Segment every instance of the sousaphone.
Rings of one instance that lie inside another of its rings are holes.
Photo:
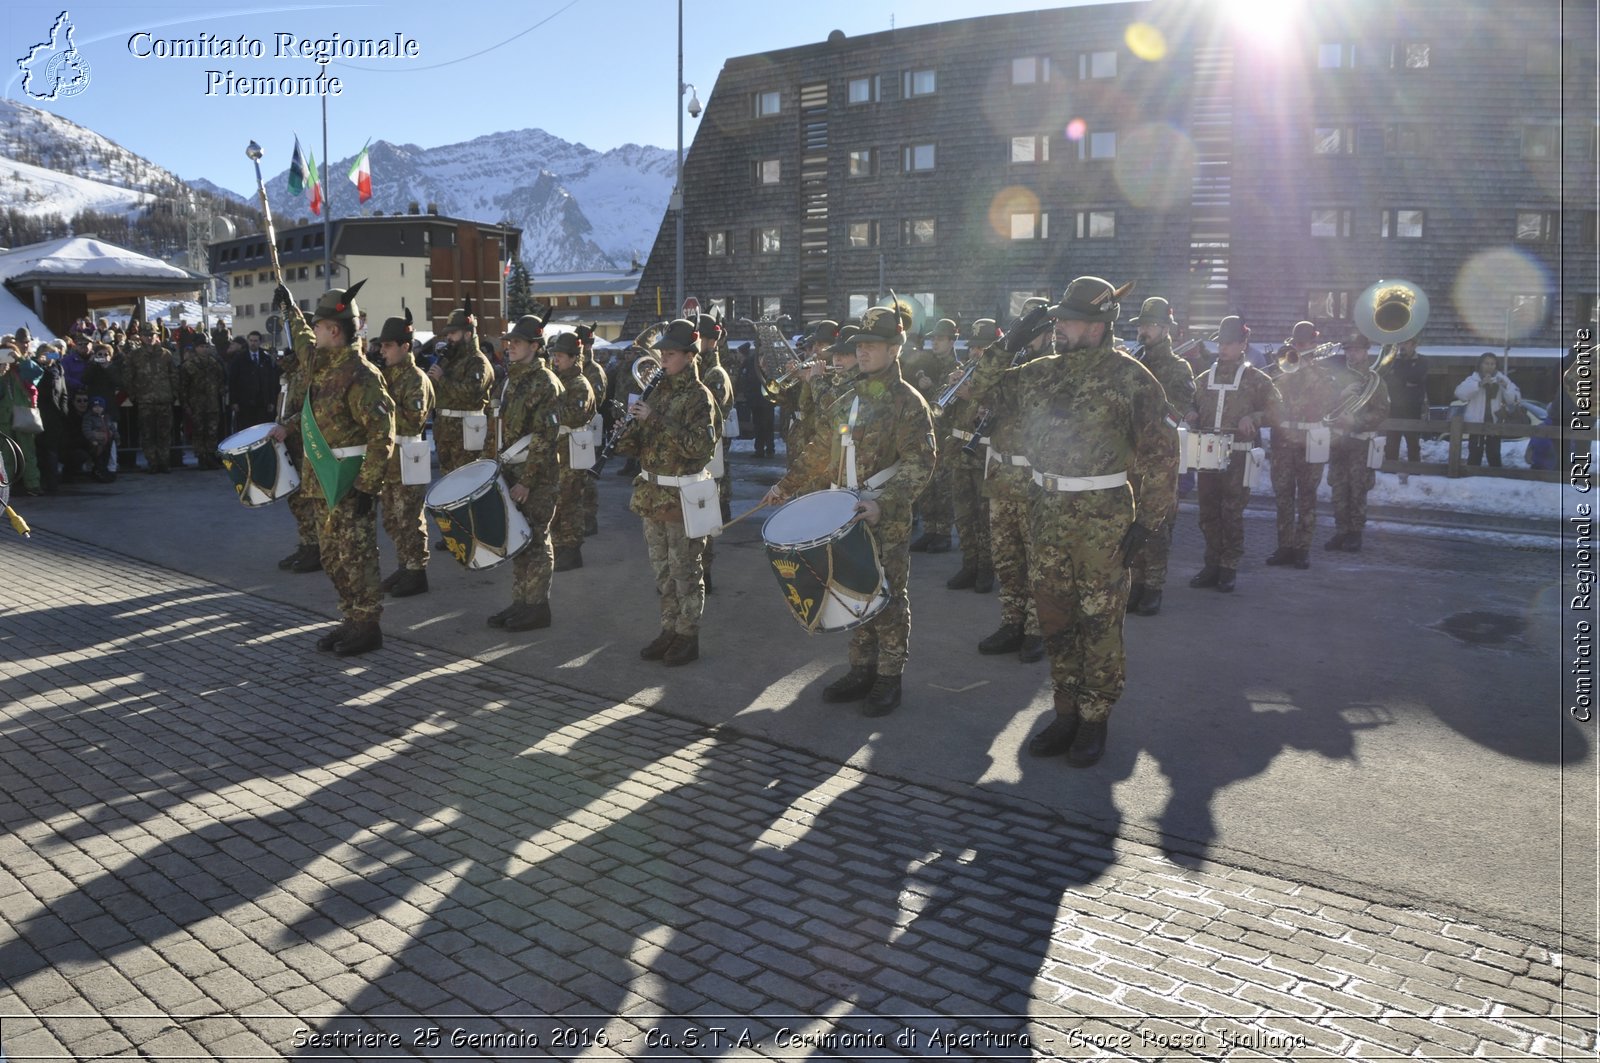
[[[1378,358],[1367,370],[1367,379],[1359,392],[1343,400],[1323,418],[1325,424],[1355,414],[1371,400],[1381,379],[1380,374],[1394,358],[1398,345],[1416,337],[1425,326],[1429,315],[1429,299],[1420,286],[1405,280],[1378,280],[1357,298],[1353,313],[1356,328],[1365,337],[1382,348]]]

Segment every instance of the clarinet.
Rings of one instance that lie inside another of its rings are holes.
[[[1023,357],[1032,341],[1054,326],[1054,320],[1050,315],[1047,308],[1040,306],[1024,315],[1002,339],[999,345],[1001,349],[1013,355],[1009,368],[1014,368],[1025,361]],[[971,427],[972,437],[961,447],[961,453],[969,457],[978,457],[980,440],[989,433],[993,420],[992,412],[984,408],[979,414]]]
[[[589,472],[592,477],[598,478],[610,458],[614,455],[616,446],[629,428],[638,420],[631,412],[614,422],[612,429],[596,459],[595,465]],[[655,389],[665,377],[665,369],[658,368],[651,375],[642,387],[638,402],[642,403],[648,401]]]

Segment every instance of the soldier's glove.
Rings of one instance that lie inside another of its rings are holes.
[[[1139,523],[1134,523],[1129,526],[1121,540],[1120,547],[1122,554],[1124,568],[1130,567],[1134,556],[1150,537],[1150,531]]]
[[[289,308],[295,305],[293,295],[285,285],[281,283],[276,286],[273,294],[272,307],[279,312],[287,312]]]
[[[354,500],[353,512],[356,517],[365,518],[372,515],[374,508],[375,496],[371,493],[353,488],[352,493]]]

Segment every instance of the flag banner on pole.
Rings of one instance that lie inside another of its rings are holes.
[[[308,185],[307,166],[296,135],[287,180],[289,193],[293,195],[303,195]]]
[[[371,172],[368,151],[370,144],[370,138],[348,172],[349,180],[358,188],[358,198],[360,203],[366,203],[372,196]]]
[[[307,155],[310,178],[309,191],[310,199],[309,206],[313,215],[320,215],[322,203],[322,194],[320,178],[314,153],[308,149]]]

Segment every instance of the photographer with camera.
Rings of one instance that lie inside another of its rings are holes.
[[[1454,391],[1456,399],[1465,404],[1464,420],[1470,423],[1497,424],[1507,419],[1520,407],[1521,397],[1516,385],[1499,369],[1499,359],[1491,352],[1486,352],[1480,357],[1477,371],[1461,382]],[[1481,434],[1469,435],[1467,465],[1475,467],[1482,465],[1486,454],[1489,467],[1501,467],[1500,437]]]

